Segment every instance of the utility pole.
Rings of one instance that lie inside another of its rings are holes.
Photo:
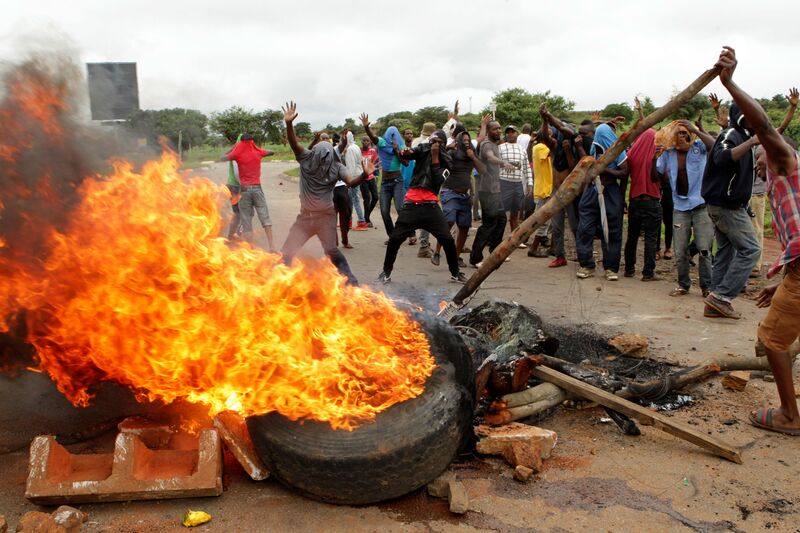
[[[469,112],[471,115],[472,111],[472,96],[470,96],[469,99]]]

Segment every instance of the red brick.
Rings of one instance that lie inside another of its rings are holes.
[[[269,471],[257,453],[245,421],[239,414],[232,411],[224,411],[215,416],[213,422],[226,446],[231,452],[249,476],[254,480],[263,480],[269,477]]]
[[[481,437],[476,446],[477,453],[492,455],[500,455],[512,466],[522,465],[537,472],[541,470],[542,460],[548,457],[557,440],[557,434],[552,431],[520,423],[512,423],[504,426],[494,427],[482,425],[475,429],[476,435]]]
[[[118,433],[113,454],[71,454],[51,436],[36,436],[31,446],[26,494],[28,499],[37,504],[52,504],[175,498],[219,495],[222,491],[221,441],[215,429],[204,429],[195,437],[177,434],[171,439],[169,448],[151,449],[136,435],[129,432]]]
[[[168,447],[175,432],[168,425],[152,421],[143,417],[135,416],[127,418],[118,424],[119,433],[129,433],[137,436],[150,448],[155,449]]]

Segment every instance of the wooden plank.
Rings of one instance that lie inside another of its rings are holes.
[[[674,421],[663,415],[571,377],[548,367],[541,366],[533,369],[533,375],[542,380],[558,386],[576,395],[596,402],[604,406],[627,415],[647,425],[652,425],[672,435],[692,443],[708,450],[715,454],[738,464],[743,464],[739,449],[728,444],[716,438],[709,436],[678,422]]]

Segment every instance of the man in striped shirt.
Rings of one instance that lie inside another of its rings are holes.
[[[761,145],[756,156],[758,171],[767,175],[767,188],[773,213],[773,226],[784,250],[771,267],[767,277],[772,277],[783,269],[785,273],[780,284],[765,288],[758,296],[757,303],[759,307],[771,307],[759,326],[756,354],[767,358],[773,373],[781,404],[779,408],[763,407],[750,414],[750,423],[761,428],[800,437],[800,421],[792,374],[792,359],[787,351],[800,332],[800,179],[797,153],[772,125],[767,115],[758,103],[735,83],[732,78],[737,62],[733,48],[725,47],[716,65],[721,68],[720,80],[727,89],[753,129]]]
[[[499,146],[500,159],[510,165],[500,171],[500,184],[503,207],[505,211],[509,213],[509,225],[512,232],[519,224],[519,215],[524,206],[525,191],[533,185],[532,175],[527,156],[524,149],[517,142],[518,132],[513,125],[508,125],[505,129],[505,142]]]

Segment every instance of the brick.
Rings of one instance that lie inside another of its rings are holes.
[[[154,449],[164,448],[168,447],[175,432],[168,425],[152,421],[143,417],[135,416],[127,418],[118,424],[118,430],[122,433],[127,433],[135,435],[141,439],[147,447]]]
[[[222,477],[221,442],[216,429],[203,429],[197,437],[184,434],[174,434],[168,448],[150,449],[140,437],[130,432],[121,432],[117,436],[113,453],[85,454],[72,454],[57,442],[53,436],[38,436],[31,442],[26,497],[33,503],[51,505],[92,502],[161,499],[220,495],[222,491]]]
[[[52,514],[54,521],[59,525],[65,528],[66,533],[79,533],[82,527],[82,524],[88,520],[88,515],[85,513],[73,507],[62,505],[55,510]]]
[[[253,443],[244,418],[232,411],[224,411],[215,416],[213,422],[226,446],[231,452],[249,476],[254,480],[263,480],[269,478],[269,471],[258,454]]]
[[[483,425],[475,429],[476,434],[480,439],[476,446],[476,451],[481,454],[502,456],[510,465],[515,467],[521,465],[531,469],[536,473],[542,469],[542,460],[548,458],[557,440],[557,434],[550,430],[519,423],[512,423],[504,426],[494,427]]]
[[[648,353],[649,343],[647,337],[639,334],[626,333],[617,336],[610,340],[608,344],[616,349],[623,355],[634,357],[643,357]]]
[[[723,378],[721,383],[723,387],[731,390],[740,391],[744,390],[750,379],[750,372],[744,371],[731,371],[728,375]]]
[[[534,473],[533,469],[526,467],[522,465],[517,465],[514,471],[514,479],[523,482],[527,482],[531,477]]]
[[[455,480],[455,476],[452,472],[446,471],[427,485],[427,491],[431,496],[439,498],[449,498],[449,483]]]
[[[16,528],[16,533],[66,533],[66,529],[56,523],[53,517],[49,514],[41,512],[33,511],[25,514],[20,520]]]
[[[469,508],[469,499],[466,488],[462,482],[453,480],[448,483],[449,499],[449,508],[452,513],[457,514],[463,514],[467,512]]]

